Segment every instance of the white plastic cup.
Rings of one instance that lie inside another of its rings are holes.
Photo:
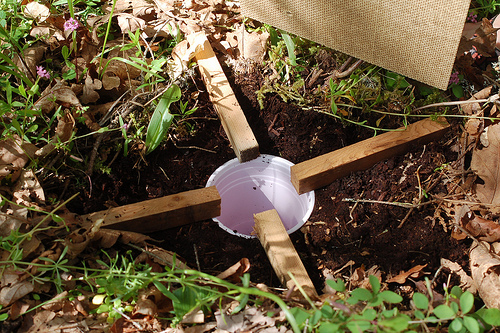
[[[290,167],[294,164],[282,158],[264,154],[251,161],[240,163],[237,158],[229,161],[218,168],[210,177],[206,186],[216,186],[221,198],[221,215],[213,219],[226,231],[237,236],[248,238],[253,238],[254,214],[272,209],[276,209],[288,233],[292,233],[300,228],[308,219],[314,207],[315,198],[314,191],[298,195],[291,182]]]

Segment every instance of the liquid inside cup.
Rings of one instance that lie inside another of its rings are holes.
[[[271,209],[276,209],[288,233],[298,230],[308,219],[314,207],[314,191],[298,195],[290,180],[290,167],[294,164],[282,158],[264,154],[251,161],[242,163],[235,159],[229,161],[217,169],[208,180],[207,186],[216,186],[221,198],[221,215],[214,219],[224,230],[239,236],[248,238],[255,237],[252,233],[254,225],[253,215]]]

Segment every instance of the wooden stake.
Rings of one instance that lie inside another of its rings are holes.
[[[258,214],[254,214],[255,228],[255,232],[266,252],[275,272],[283,285],[290,289],[294,288],[295,284],[289,274],[290,272],[309,297],[317,298],[318,296],[314,286],[296,250],[293,245],[287,232],[276,210],[272,209]],[[299,289],[295,288],[296,292]]]
[[[406,130],[388,132],[354,144],[297,164],[291,167],[291,180],[297,192],[300,194],[328,185],[337,179],[348,175],[352,172],[368,169],[375,164],[380,161],[405,152],[414,144],[424,144],[439,138],[448,130],[450,126],[445,119],[440,118],[437,122],[430,119],[426,119],[407,126]]]
[[[239,161],[244,162],[254,159],[260,155],[257,141],[238,102],[226,76],[206,36],[205,35],[201,50],[197,51],[195,55],[198,65],[199,70],[204,81],[212,102],[218,114],[224,129]]]
[[[94,223],[100,219],[104,219],[102,227],[144,233],[149,233],[215,217],[220,216],[220,209],[221,199],[218,192],[214,186],[206,188],[198,189],[181,193],[113,208],[106,210],[93,213],[82,216],[84,223]]]

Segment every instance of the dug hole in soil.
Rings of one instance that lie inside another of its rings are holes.
[[[354,173],[315,191],[316,203],[308,222],[298,231],[292,234],[291,238],[317,290],[322,292],[325,273],[334,272],[352,260],[354,264],[347,266],[341,273],[348,278],[354,268],[364,265],[367,269],[375,265],[388,278],[417,265],[427,265],[424,270],[431,277],[439,269],[441,257],[468,267],[468,242],[454,240],[444,226],[449,222],[447,216],[435,216],[436,205],[425,205],[413,210],[399,229],[398,227],[408,212],[408,208],[384,204],[346,202],[346,198],[375,200],[389,202],[414,203],[419,196],[419,186],[424,187],[436,174],[435,169],[457,159],[457,153],[451,152],[450,145],[457,133],[455,126],[446,136],[425,146],[414,146],[405,154],[378,163],[368,170]],[[211,174],[220,166],[235,156],[200,78],[196,78],[200,93],[195,123],[196,135],[175,138],[146,157],[147,162],[137,156],[121,157],[111,165],[110,175],[94,173],[91,186],[87,183],[79,197],[67,206],[72,212],[83,214],[106,209],[110,206],[123,205],[204,187]],[[349,145],[372,136],[373,131],[357,126],[345,126],[336,119],[317,112],[304,110],[285,102],[277,95],[267,95],[263,111],[259,107],[255,93],[264,79],[258,70],[237,74],[227,73],[239,102],[256,137],[262,154],[271,154],[298,163]],[[148,235],[160,242],[159,246],[176,253],[191,267],[212,274],[217,274],[244,258],[250,259],[250,274],[252,282],[279,288],[279,282],[258,239],[245,239],[225,232],[211,219]],[[446,189],[436,186],[432,193],[446,193]],[[442,282],[449,276],[441,274]]]

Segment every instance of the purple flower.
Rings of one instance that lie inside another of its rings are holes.
[[[467,18],[467,21],[473,23],[477,23],[477,14],[472,13],[474,12],[469,12],[469,14]]]
[[[69,18],[64,24],[64,31],[70,31],[70,32],[74,31],[78,29],[80,25],[78,21],[73,18]]]
[[[458,84],[460,81],[458,74],[458,72],[453,72],[450,77],[449,81],[449,85],[456,84]]]
[[[37,74],[37,75],[41,77],[41,78],[50,79],[50,75],[47,71],[47,70],[42,67],[44,66],[36,66]]]

